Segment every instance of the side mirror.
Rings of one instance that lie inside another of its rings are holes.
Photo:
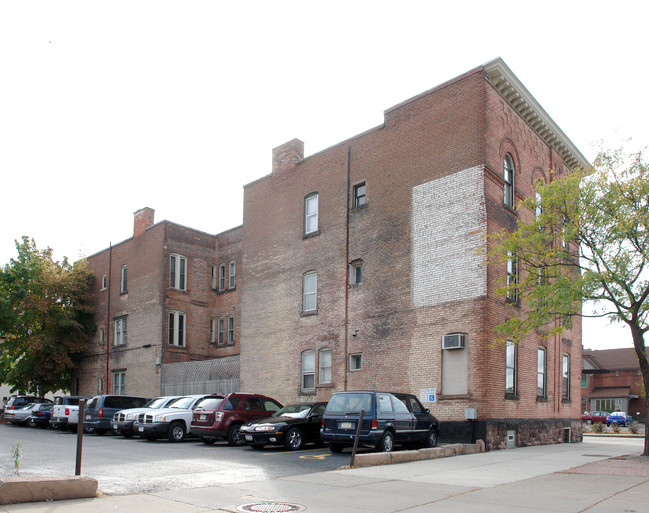
[[[430,409],[426,408],[425,410],[424,408],[424,413],[428,414],[430,413]]]

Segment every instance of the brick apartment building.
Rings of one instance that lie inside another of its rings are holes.
[[[646,410],[642,394],[642,378],[637,356],[634,348],[618,348],[620,349],[597,350],[583,350],[582,385],[582,411],[623,411],[631,415],[636,419],[646,419]]]
[[[536,180],[548,180],[552,169],[560,176],[576,166],[587,166],[588,162],[499,58],[385,111],[384,123],[305,159],[302,142],[296,139],[274,149],[272,173],[245,186],[242,266],[245,272],[241,308],[241,387],[247,391],[260,390],[282,401],[328,399],[335,390],[372,389],[415,392],[429,399],[433,388],[437,400],[424,402],[452,434],[484,438],[489,449],[581,439],[580,399],[581,325],[578,321],[560,337],[527,336],[520,345],[496,344],[493,328],[523,306],[495,292],[495,287],[514,269],[486,267],[486,235],[515,227],[519,215],[514,206],[525,197],[534,196]]]
[[[178,393],[226,392],[239,389],[240,307],[241,290],[237,273],[241,260],[241,226],[215,236],[167,221],[154,224],[154,211],[148,207],[135,212],[133,237],[88,257],[88,267],[94,275],[93,292],[96,299],[95,321],[98,329],[90,351],[84,357],[81,371],[75,379],[74,391],[83,394],[111,393],[151,396]]]

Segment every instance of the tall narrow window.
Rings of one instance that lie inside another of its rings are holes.
[[[506,388],[505,392],[508,394],[516,394],[517,365],[517,357],[516,359],[517,345],[512,341],[508,340],[506,344]]]
[[[542,199],[542,198],[541,194],[537,191],[535,194],[535,205],[536,203],[535,212],[535,217],[537,222],[539,222],[543,212]]]
[[[302,353],[301,380],[301,390],[315,390],[315,351],[311,350],[307,350]]]
[[[222,317],[218,319],[218,345],[223,345],[225,342],[224,335],[225,337],[224,322],[224,317],[223,319]]]
[[[173,311],[169,313],[169,323],[168,327],[169,331],[169,345],[185,346],[186,325],[185,320],[185,314],[181,312]]]
[[[170,287],[181,290],[186,290],[186,281],[187,259],[186,257],[180,255],[172,254],[170,258]]]
[[[350,264],[349,269],[349,285],[357,285],[362,283],[363,275],[363,260],[355,260]]]
[[[537,397],[542,398],[546,398],[546,352],[544,348],[538,348],[537,359]]]
[[[104,390],[104,382],[103,378],[98,378],[98,394],[103,394]]]
[[[353,190],[354,194],[353,203],[353,207],[357,208],[366,204],[366,187],[365,182],[359,184],[354,186]]]
[[[125,395],[125,379],[126,371],[114,371],[113,374],[113,395]]]
[[[120,292],[123,293],[127,293],[128,269],[127,265],[123,265],[121,269],[121,279],[120,284],[121,282]]]
[[[332,383],[332,351],[329,349],[321,349],[319,352],[319,383]]]
[[[236,264],[234,260],[229,262],[229,289],[234,289],[236,284]]]
[[[126,331],[127,323],[125,317],[115,319],[115,323],[114,344],[115,346],[122,345],[126,344]]]
[[[309,272],[303,276],[303,312],[311,311],[315,311],[317,307],[317,273],[313,272]]]
[[[515,254],[511,251],[507,251],[507,258],[506,268],[507,276],[506,282],[507,290],[507,300],[518,305],[518,290],[517,286],[518,268],[518,263]]]
[[[513,208],[514,206],[514,167],[512,158],[509,153],[505,155],[504,164],[504,203],[506,207]]]
[[[210,319],[209,336],[209,342],[213,344],[214,342],[215,344],[216,330],[216,321],[215,317]]]
[[[562,362],[562,400],[570,400],[570,355],[563,355]]]
[[[233,344],[235,340],[234,339],[234,316],[229,316],[228,319],[228,344]]]
[[[105,339],[104,328],[99,328],[99,342],[102,343],[103,343]]]
[[[101,278],[101,289],[102,291],[107,289],[107,275],[105,274],[103,274]]]
[[[211,288],[215,290],[217,287],[218,273],[218,269],[216,265],[214,263],[211,268]]]
[[[318,229],[318,194],[316,193],[311,195],[310,195],[305,198],[304,214],[305,228],[305,234],[315,233]]]
[[[226,276],[226,268],[225,264],[220,264],[219,269],[219,291],[221,291],[225,290]]]

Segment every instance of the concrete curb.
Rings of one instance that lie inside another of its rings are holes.
[[[418,450],[402,451],[386,453],[369,453],[356,455],[353,468],[358,468],[401,463],[434,459],[465,454],[476,454],[481,452],[485,452],[485,443],[481,440],[474,444],[453,444],[441,447],[420,449]]]
[[[97,494],[98,483],[96,479],[82,476],[15,476],[0,479],[0,505],[19,503],[87,498],[94,498]]]

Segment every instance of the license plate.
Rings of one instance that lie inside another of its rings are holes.
[[[352,429],[354,425],[352,422],[340,422],[339,424],[339,428],[342,429]]]
[[[253,436],[251,435],[245,435],[245,440],[248,441],[253,441]]]
[[[91,416],[90,415],[86,415],[85,419],[88,420],[92,419],[91,418]]]
[[[114,424],[113,427],[114,430],[117,430],[118,429],[118,425],[116,424]]]
[[[140,432],[144,432],[144,428],[143,427],[139,427],[138,430]]]
[[[200,414],[200,416],[199,420],[206,420],[206,414]]]

